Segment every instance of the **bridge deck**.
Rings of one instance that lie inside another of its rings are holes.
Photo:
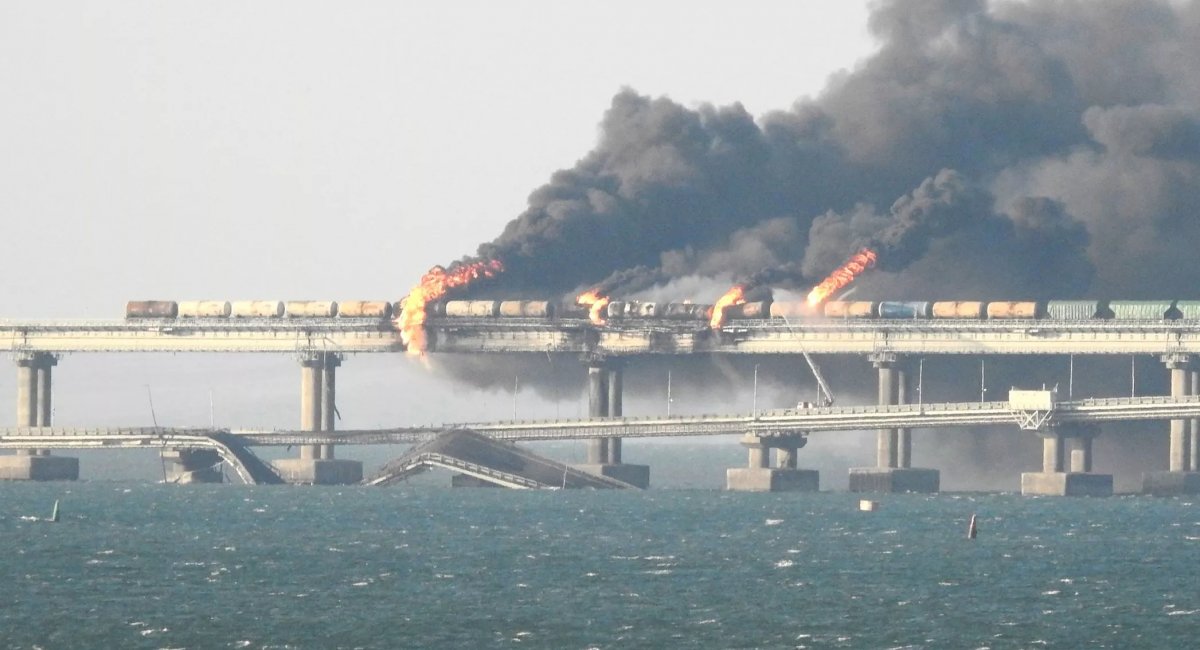
[[[427,322],[431,353],[563,353],[619,356],[646,354],[868,354],[886,352],[901,354],[1200,354],[1200,320],[1153,321],[947,320],[813,320],[786,322],[779,319],[737,321],[716,332],[699,323],[658,320],[628,321],[597,327],[580,320],[488,319],[442,319]],[[405,351],[398,334],[389,322],[370,319],[332,319],[221,319],[98,321],[0,321],[0,351],[69,353],[92,352],[200,352],[289,353],[316,351],[351,353],[399,353]]]
[[[1009,402],[969,402],[876,406],[866,405],[771,411],[752,414],[657,417],[636,417],[450,424],[434,426],[324,432],[286,430],[264,431],[209,429],[23,427],[0,429],[0,448],[159,447],[187,447],[186,442],[224,432],[248,446],[319,444],[411,444],[427,441],[444,432],[465,428],[495,439],[507,441],[690,436],[753,433],[766,436],[833,431],[902,428],[915,429],[1009,424],[1017,427],[1029,422],[1026,411],[1011,408]],[[1149,397],[1090,399],[1059,403],[1038,422],[1061,423],[1081,423],[1123,420],[1164,420],[1200,418],[1200,396],[1179,397],[1155,396]]]

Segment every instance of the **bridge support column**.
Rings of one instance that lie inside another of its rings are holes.
[[[748,451],[749,467],[727,468],[727,489],[731,491],[784,492],[802,491],[814,492],[819,490],[819,471],[797,468],[798,450],[806,445],[808,439],[802,435],[764,437],[753,434],[745,434],[740,442]],[[778,467],[770,467],[770,449],[776,449]]]
[[[20,353],[16,358],[17,370],[17,427],[48,427],[52,425],[52,369],[58,362],[53,354],[45,352]],[[79,463],[77,458],[50,455],[49,450],[17,450],[15,455],[0,456],[0,480],[79,480]]]
[[[1195,494],[1200,493],[1200,474],[1193,463],[1193,442],[1192,421],[1182,419],[1170,421],[1168,470],[1143,473],[1143,492],[1156,495]],[[1193,385],[1193,359],[1187,354],[1169,354],[1163,356],[1162,360],[1170,374],[1171,397],[1180,397],[1194,394],[1197,387]]]
[[[906,429],[882,429],[877,432],[876,466],[872,468],[850,468],[849,491],[856,492],[937,492],[940,487],[940,473],[936,469],[911,468],[911,431]],[[907,403],[911,391],[909,385],[910,374],[902,357],[893,353],[872,354],[870,360],[878,372],[878,403],[883,406]]]
[[[1062,496],[1111,496],[1113,492],[1113,475],[1092,473],[1092,440],[1098,433],[1098,427],[1085,425],[1051,426],[1037,432],[1043,439],[1043,467],[1041,472],[1021,473],[1021,490],[1023,495]]]
[[[334,374],[341,361],[340,354],[324,352],[309,352],[301,356],[300,428],[305,431],[321,432],[327,425],[332,430],[335,399]],[[357,483],[362,480],[362,462],[333,459],[332,445],[309,444],[300,446],[300,458],[275,460],[273,464],[276,470],[287,483],[303,484],[340,485]]]
[[[1200,419],[1192,419],[1190,422],[1190,455],[1188,472],[1200,472]],[[1191,373],[1191,395],[1200,395],[1200,370],[1193,366]]]
[[[622,439],[613,437],[587,440],[587,462],[576,467],[581,470],[619,480],[642,489],[649,487],[649,465],[624,464],[622,454]],[[588,366],[589,418],[621,417],[623,406],[623,368],[619,361],[596,359],[590,359]]]

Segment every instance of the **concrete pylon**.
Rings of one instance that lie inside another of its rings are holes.
[[[911,430],[907,428],[896,429],[896,468],[911,468],[912,450]],[[898,364],[896,379],[897,404],[909,404],[911,397],[911,376],[909,364]]]
[[[727,468],[727,490],[734,491],[772,492],[805,491],[817,491],[819,487],[819,471],[797,468],[798,450],[806,445],[808,437],[801,435],[775,436],[762,436],[747,432],[740,442],[748,451],[748,467]],[[771,449],[776,449],[777,467],[771,467]]]
[[[608,373],[608,384],[607,417],[621,417],[623,413],[623,366],[618,362],[610,362]],[[608,441],[608,462],[617,465],[622,464],[622,439],[618,437],[610,437]]]
[[[937,492],[940,487],[940,474],[936,469],[911,468],[912,456],[911,432],[906,429],[880,429],[877,433],[876,456],[876,467],[850,468],[849,490],[853,492]],[[878,402],[882,407],[906,403],[911,395],[910,376],[906,366],[906,359],[894,353],[875,353],[868,358],[878,371]]]
[[[594,361],[588,364],[589,418],[602,418],[608,416],[608,402],[609,396],[608,369],[602,361]],[[587,463],[594,465],[603,465],[609,463],[609,447],[607,438],[597,438],[588,440],[587,447]]]
[[[1192,419],[1170,420],[1169,439],[1168,470],[1143,473],[1143,493],[1159,495],[1194,494],[1200,493],[1200,474],[1197,470],[1195,445],[1198,441]],[[1188,354],[1167,354],[1160,358],[1170,374],[1171,397],[1181,397],[1196,394],[1198,386],[1193,382],[1196,377],[1195,359]]]
[[[336,369],[341,365],[341,355],[326,352],[323,366],[322,381],[321,417],[322,419],[321,430],[327,432],[335,431],[336,424]],[[320,445],[318,457],[324,459],[334,459],[334,444]]]
[[[17,388],[16,425],[20,427],[52,427],[52,369],[57,363],[56,355],[46,352],[25,352],[17,355],[15,359],[17,367]],[[0,456],[0,479],[11,480],[78,480],[79,466],[77,458],[50,455],[48,450],[17,450],[16,455]]]
[[[1050,426],[1037,432],[1043,439],[1042,472],[1021,473],[1021,491],[1023,495],[1054,496],[1111,496],[1113,492],[1113,478],[1111,474],[1099,474],[1092,471],[1092,442],[1099,430],[1096,425]]]
[[[585,359],[588,370],[588,386],[589,418],[619,417],[623,410],[623,367],[619,360],[596,358]],[[584,471],[617,479],[639,488],[647,488],[649,484],[649,467],[645,465],[629,464],[623,462],[622,440],[616,437],[591,439],[587,441],[587,462],[575,467]]]
[[[1188,471],[1193,472],[1200,472],[1200,419],[1192,419],[1190,422],[1190,455]],[[1200,370],[1194,366],[1192,370],[1191,383],[1191,393],[1193,396],[1200,395]]]
[[[301,354],[299,361],[301,368],[300,403],[300,430],[316,432],[332,430],[335,408],[335,372],[341,361],[341,355],[320,350]],[[334,459],[332,445],[309,444],[300,446],[300,458],[275,460],[273,464],[282,478],[288,483],[335,485],[358,483],[362,480],[362,462]]]
[[[878,373],[878,404],[882,406],[893,405],[898,403],[899,370],[898,365],[899,359],[897,355],[873,355],[871,360]],[[877,468],[897,468],[897,446],[898,440],[897,429],[880,429],[877,433]]]

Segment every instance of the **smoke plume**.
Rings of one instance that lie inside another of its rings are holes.
[[[819,96],[757,119],[739,105],[688,107],[626,89],[617,94],[601,121],[599,143],[571,169],[562,170],[530,196],[529,207],[494,240],[479,247],[478,257],[503,259],[507,270],[495,291],[555,293],[603,284],[613,292],[634,291],[691,275],[770,280],[796,289],[828,272],[862,243],[878,243],[884,276],[869,287],[876,298],[914,286],[905,270],[913,266],[957,268],[955,285],[924,284],[922,296],[939,297],[951,291],[1017,298],[1040,295],[1136,298],[1186,290],[1195,283],[1184,270],[1200,237],[1194,206],[1200,203],[1200,117],[1200,72],[1188,62],[1200,56],[1200,11],[1196,5],[1150,0],[1127,2],[1003,2],[925,0],[879,3],[869,25],[880,46],[876,54],[834,77]],[[1019,272],[997,283],[996,272]]]
[[[863,245],[878,247],[879,265],[856,282],[858,298],[884,299],[1196,298],[1200,230],[1200,4],[1165,0],[1036,0],[1007,2],[978,0],[884,0],[875,6],[868,25],[879,46],[875,54],[833,77],[819,95],[757,118],[740,105],[685,107],[665,97],[649,97],[627,88],[617,93],[603,116],[595,148],[530,195],[527,209],[477,251],[478,258],[503,260],[506,271],[487,292],[551,297],[600,284],[618,300],[624,292],[657,295],[656,287],[699,286],[712,277],[713,301],[733,282],[805,290]]]

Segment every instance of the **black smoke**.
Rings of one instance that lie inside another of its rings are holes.
[[[773,281],[797,288],[813,283],[851,254],[858,242],[880,245],[880,268],[895,274],[868,287],[882,298],[913,286],[904,270],[932,255],[967,278],[946,289],[1022,299],[1030,292],[1129,298],[1185,291],[1196,283],[1184,270],[1200,237],[1194,206],[1200,204],[1200,74],[1189,61],[1200,60],[1200,12],[1195,4],[1147,0],[1111,2],[1002,2],[925,0],[879,3],[869,22],[880,49],[853,69],[837,74],[817,97],[756,119],[740,105],[691,108],[626,89],[616,94],[600,125],[599,144],[572,168],[560,171],[530,196],[529,207],[494,240],[479,247],[478,257],[503,259],[508,270],[492,291],[551,294],[602,284],[618,293],[695,275],[745,280],[765,271]],[[997,285],[995,273],[1022,271]],[[935,281],[921,294],[942,295]],[[1055,277],[1049,288],[1038,279]]]
[[[712,302],[735,280],[795,290],[808,289],[864,244],[879,248],[879,266],[856,282],[858,298],[875,299],[1195,298],[1200,272],[1200,85],[1200,4],[1165,0],[1033,0],[1007,3],[978,0],[893,0],[876,3],[868,25],[879,46],[875,54],[833,77],[823,91],[786,109],[755,117],[740,105],[685,107],[665,97],[648,97],[628,88],[618,92],[602,118],[596,147],[530,195],[528,208],[476,252],[478,258],[501,258],[508,269],[487,292],[551,297],[600,284],[614,297],[665,285],[711,286],[711,296],[691,298]]]

